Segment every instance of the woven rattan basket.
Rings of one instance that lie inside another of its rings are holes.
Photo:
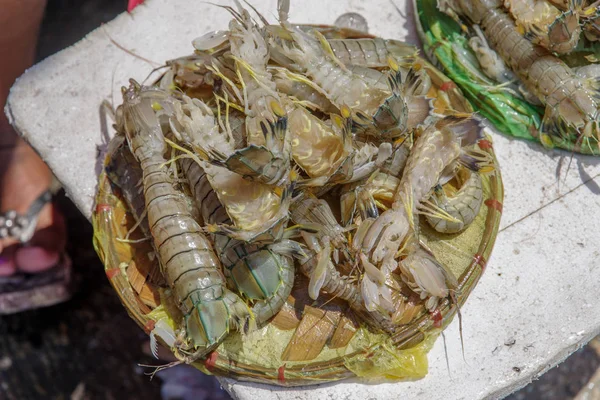
[[[423,239],[437,257],[456,277],[459,283],[456,295],[456,303],[444,299],[432,313],[423,311],[408,324],[400,326],[395,334],[391,337],[368,331],[342,302],[325,298],[315,305],[306,294],[307,280],[297,276],[292,294],[280,313],[264,329],[245,335],[233,333],[205,359],[193,365],[206,372],[243,380],[289,386],[314,384],[353,377],[398,379],[418,379],[427,373],[427,353],[441,331],[448,325],[481,277],[495,240],[502,211],[503,189],[497,164],[495,170],[483,175],[484,203],[475,221],[462,233],[442,235],[429,228],[425,222],[421,223]],[[164,283],[159,270],[149,268],[153,250],[148,242],[128,243],[121,240],[135,223],[118,191],[103,172],[100,177],[93,219],[95,232],[94,245],[105,266],[106,274],[129,314],[147,333],[151,333],[166,309]],[[428,95],[436,99],[436,113],[471,112],[469,104],[452,82],[424,60],[419,60],[430,75],[433,85]],[[479,141],[479,147],[495,159],[490,138]],[[371,37],[349,30],[346,36]],[[336,35],[344,34],[339,29],[331,28]]]

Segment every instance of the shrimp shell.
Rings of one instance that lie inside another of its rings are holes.
[[[172,290],[177,304],[184,316],[185,323],[184,340],[191,342],[192,349],[198,349],[192,358],[201,357],[221,342],[231,329],[244,326],[249,318],[249,311],[242,300],[226,288],[219,261],[213,250],[210,242],[204,235],[201,228],[192,216],[182,193],[174,185],[167,171],[166,161],[163,154],[166,149],[159,114],[153,110],[156,103],[161,110],[170,110],[172,99],[163,90],[142,88],[133,82],[128,89],[123,88],[123,125],[132,152],[140,164],[143,174],[144,193],[149,225],[165,279]]]
[[[416,56],[418,51],[414,46],[395,40],[388,40],[380,38],[364,38],[360,39],[330,39],[328,41],[335,55],[340,61],[346,65],[358,66],[370,68],[385,68],[389,66],[389,57],[393,57],[400,62],[412,62]]]
[[[600,118],[598,94],[596,89],[590,87],[589,81],[582,80],[562,61],[547,50],[530,42],[519,33],[514,21],[503,9],[500,0],[477,0],[472,3],[466,0],[449,0],[442,3],[442,8],[446,7],[446,12],[451,14],[455,12],[465,16],[476,24],[480,25],[491,46],[520,78],[529,92],[535,95],[546,107],[541,129],[545,134],[564,136],[566,140],[575,133],[578,141],[586,136],[598,141],[600,136],[600,128],[598,122]],[[551,136],[547,136],[549,142],[542,139],[542,143],[551,144]]]
[[[341,132],[335,132],[332,126],[328,125],[302,107],[296,107],[289,115],[289,122],[292,139],[292,155],[295,162],[312,178],[325,177],[329,177],[335,173],[343,162],[349,157],[351,149],[347,148],[342,137]]]
[[[222,235],[213,235],[215,249],[222,263],[224,273],[231,287],[237,289],[245,297],[254,302],[251,308],[257,327],[261,327],[280,310],[291,292],[294,280],[294,264],[290,256],[283,255],[273,251],[272,246],[251,244],[231,239]],[[231,222],[224,208],[219,201],[216,194],[210,185],[206,174],[198,164],[189,159],[182,159],[181,165],[205,222],[211,224],[227,224]]]
[[[581,31],[578,15],[571,11],[563,13],[556,7],[545,0],[505,0],[504,5],[508,9],[515,20],[517,28],[528,36],[532,38],[534,42],[546,48],[551,51],[561,54],[569,54],[577,45]]]
[[[425,220],[437,231],[443,233],[456,233],[463,230],[475,219],[478,214],[483,201],[483,192],[481,180],[479,173],[464,169],[462,174],[467,174],[466,178],[462,177],[458,180],[463,182],[459,189],[451,196],[446,195],[443,188],[434,191],[430,200],[438,207],[454,218],[455,221],[450,221],[446,219],[427,215]]]

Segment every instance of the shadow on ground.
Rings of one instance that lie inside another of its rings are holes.
[[[550,400],[565,400],[574,399],[588,383],[600,365],[600,353],[591,346],[588,345],[578,350],[563,362],[543,375],[538,379],[519,391],[507,397],[506,400],[535,400],[539,399]],[[592,400],[597,399],[597,397],[587,399]]]

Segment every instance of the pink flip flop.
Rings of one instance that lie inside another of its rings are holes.
[[[0,276],[0,315],[11,314],[31,309],[49,306],[68,300],[72,292],[71,261],[67,254],[63,252],[54,266],[40,273],[32,273],[18,272],[9,276]],[[39,214],[43,207],[52,200],[52,193],[48,190],[40,195],[32,204],[26,214],[19,214],[13,210],[0,214],[0,239],[11,237],[17,239],[25,246],[34,234]]]

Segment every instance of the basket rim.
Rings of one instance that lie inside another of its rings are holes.
[[[464,303],[481,276],[494,245],[498,231],[502,212],[502,204],[504,196],[502,181],[494,151],[490,141],[490,146],[486,149],[492,156],[496,170],[490,178],[490,199],[492,203],[486,212],[483,206],[479,213],[487,212],[482,237],[473,260],[458,278],[460,294],[455,300],[443,299],[433,313],[426,313],[406,327],[401,329],[391,337],[392,343],[399,349],[410,348],[419,343],[428,335],[445,328],[450,322]],[[335,357],[326,361],[316,361],[285,363],[276,368],[247,364],[229,359],[215,350],[203,360],[192,365],[206,372],[246,381],[284,386],[296,386],[316,384],[349,378],[357,376],[344,365],[349,358],[368,354],[374,350],[374,345],[347,355]],[[105,265],[105,271],[110,282],[130,316],[148,335],[153,328],[154,321],[134,307],[137,303],[133,290],[122,290],[130,286],[126,278],[121,275],[118,267]],[[116,196],[106,173],[102,171],[99,180],[95,206],[92,217],[94,228],[94,247],[104,262],[102,254],[106,252],[96,234],[103,219],[112,219],[110,199],[101,197],[107,195]],[[452,82],[451,80],[421,57],[418,57],[440,82]],[[465,99],[459,89],[455,87],[450,89],[458,99]],[[104,188],[112,188],[108,192],[103,193]],[[365,34],[368,38],[376,36]]]

